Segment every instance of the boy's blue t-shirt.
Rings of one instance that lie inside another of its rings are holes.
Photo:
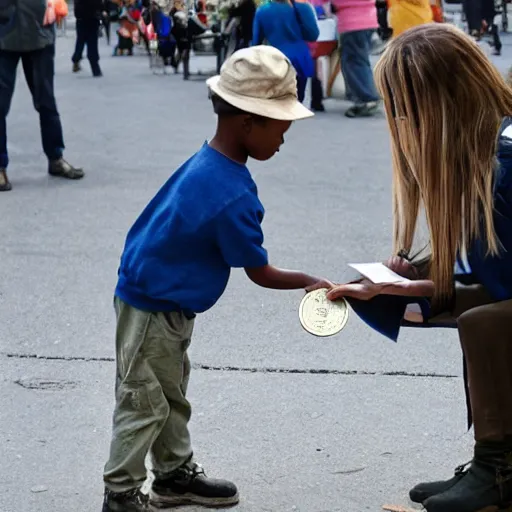
[[[173,174],[145,209],[129,231],[120,265],[116,296],[132,306],[145,311],[173,311],[180,310],[192,313],[204,312],[213,306],[222,295],[228,282],[231,267],[259,267],[268,264],[267,252],[263,247],[263,234],[261,225],[264,215],[264,209],[258,197],[257,188],[247,167],[231,160],[205,144],[198,152]]]

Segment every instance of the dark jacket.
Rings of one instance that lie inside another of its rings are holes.
[[[102,0],[74,0],[74,11],[76,19],[99,19],[101,15],[102,11],[107,11],[106,3]]]
[[[229,11],[229,17],[240,17],[240,23],[239,32],[242,40],[247,44],[244,45],[249,46],[253,36],[253,26],[256,10],[256,5],[254,0],[242,0],[240,4],[236,7],[231,8]]]
[[[0,50],[19,52],[27,52],[42,49],[55,43],[55,29],[53,25],[47,26],[43,26],[43,22],[46,9],[46,0],[0,0]]]

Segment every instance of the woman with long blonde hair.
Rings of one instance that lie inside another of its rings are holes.
[[[431,316],[419,319],[423,324],[452,321],[457,328],[464,357],[467,398],[474,428],[475,444],[473,459],[469,466],[459,467],[451,480],[420,484],[409,492],[413,501],[422,503],[428,512],[456,512],[497,511],[512,504],[512,117],[512,91],[475,42],[459,30],[449,25],[429,24],[409,30],[391,42],[376,68],[376,83],[384,101],[391,137],[393,162],[394,234],[395,256],[389,263],[390,267],[412,281],[396,285],[376,285],[366,280],[335,287],[328,296],[333,299],[343,296],[369,300],[379,294],[428,296],[432,307]],[[429,234],[429,256],[417,263],[412,255],[420,213],[424,213]],[[467,272],[460,284],[454,270],[457,262]]]

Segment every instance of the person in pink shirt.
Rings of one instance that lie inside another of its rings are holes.
[[[377,15],[375,0],[332,0],[332,8],[338,19],[338,30],[341,36],[341,67],[348,99],[354,103],[345,114],[349,118],[373,116],[377,112],[379,104],[379,97],[375,85],[370,61],[371,41],[374,31],[378,28]]]

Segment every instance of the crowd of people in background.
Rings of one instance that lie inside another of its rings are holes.
[[[344,114],[348,117],[371,117],[379,111],[379,98],[373,79],[371,56],[376,44],[375,34],[384,42],[415,26],[444,21],[442,0],[333,0],[277,0],[271,1],[241,0],[228,6],[226,27],[234,43],[229,45],[229,53],[253,45],[268,44],[281,50],[291,61],[297,71],[298,97],[304,102],[307,82],[311,80],[311,109],[317,112],[325,111],[323,100],[327,89],[321,68],[320,57],[337,58],[340,62],[333,72],[342,76],[345,98],[353,104]],[[222,45],[223,26],[209,18],[205,1],[199,0],[193,5],[187,5],[181,0],[119,0],[115,1],[95,0],[76,0],[77,38],[73,61],[73,71],[80,72],[82,55],[85,46],[93,75],[97,77],[103,76],[99,65],[98,38],[102,27],[109,42],[111,22],[117,22],[117,40],[112,55],[132,55],[134,46],[140,44],[151,54],[151,39],[156,40],[156,50],[166,66],[172,66],[176,71],[181,63],[185,80],[190,76],[189,59],[195,38],[209,31],[218,34]],[[494,21],[496,12],[493,0],[464,0],[463,5],[469,32],[476,40],[488,36],[495,54],[499,55],[502,47],[497,26]],[[330,32],[330,45],[316,45],[320,32],[319,27],[325,20],[336,19],[335,31]],[[332,81],[337,77],[328,77]]]
[[[324,57],[339,59],[338,65],[333,68],[339,79],[343,77],[344,98],[353,103],[344,115],[348,117],[369,117],[378,113],[380,99],[374,83],[371,60],[377,32],[383,41],[395,37],[414,26],[443,21],[442,0],[315,0],[265,0],[258,5],[255,0],[241,0],[228,5],[227,22],[234,44],[230,45],[230,52],[253,45],[268,44],[280,49],[292,62],[297,72],[297,95],[304,102],[307,81],[311,80],[311,110],[324,111],[323,99],[334,78],[326,85],[319,70],[319,58]],[[6,120],[14,91],[17,66],[20,60],[40,118],[43,147],[49,162],[50,175],[79,180],[84,174],[83,170],[72,166],[63,159],[64,144],[61,125],[53,90],[55,43],[55,25],[68,15],[66,0],[48,0],[46,7],[44,2],[28,1],[25,9],[0,8],[0,191],[10,191],[12,186],[7,176],[8,159],[6,129]],[[207,31],[220,34],[217,40],[223,41],[223,28],[218,21],[211,22],[205,0],[198,0],[193,6],[178,0],[74,0],[74,13],[76,20],[76,46],[71,58],[73,72],[80,72],[85,48],[93,76],[102,77],[98,40],[102,32],[110,43],[112,23],[116,22],[116,43],[112,55],[132,55],[135,44],[142,43],[149,54],[154,44],[165,66],[172,66],[176,71],[182,63],[184,78],[189,76],[189,58],[195,39]],[[462,0],[470,35],[478,40],[489,36],[494,53],[499,55],[502,47],[497,26],[494,20],[496,12],[494,0]],[[320,23],[336,19],[335,28],[327,39],[319,43]]]

